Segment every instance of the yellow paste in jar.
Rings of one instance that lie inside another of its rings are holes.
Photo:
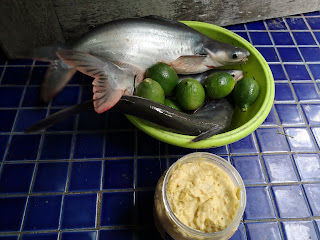
[[[240,197],[240,188],[235,188],[234,184],[227,174],[219,167],[211,163],[202,160],[198,161],[180,164],[172,171],[167,184],[166,191],[168,201],[173,212],[180,221],[191,228],[204,232],[215,232],[224,230],[232,221],[237,211]]]

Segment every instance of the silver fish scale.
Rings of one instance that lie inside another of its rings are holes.
[[[122,21],[109,23],[85,36],[73,47],[76,50],[84,52],[88,52],[95,56],[100,58],[103,60],[107,60],[119,63],[121,65],[127,65],[143,71],[147,69],[152,64],[158,61],[166,61],[170,62],[179,57],[185,55],[195,55],[197,50],[196,48],[198,43],[201,39],[201,36],[186,30],[159,24],[158,22],[136,19],[132,21],[126,21],[124,24]]]

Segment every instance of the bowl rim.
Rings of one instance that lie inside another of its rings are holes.
[[[147,121],[130,115],[126,115],[129,121],[142,131],[151,136],[159,140],[179,147],[200,149],[218,147],[235,142],[247,136],[257,129],[261,125],[268,115],[272,107],[275,93],[274,79],[272,73],[268,64],[264,58],[258,50],[246,40],[240,36],[222,27],[203,22],[195,21],[180,21],[191,27],[202,26],[224,34],[236,39],[242,43],[246,49],[257,56],[257,59],[261,65],[266,77],[266,95],[261,107],[257,113],[247,122],[241,126],[230,131],[215,135],[207,139],[197,142],[190,142],[195,136],[186,135],[170,132],[159,128]]]

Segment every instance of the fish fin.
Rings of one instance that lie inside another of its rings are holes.
[[[41,86],[41,96],[43,100],[47,102],[50,100],[61,91],[64,87],[70,80],[75,73],[76,69],[67,65],[59,59],[60,60],[57,60],[51,61],[50,67],[48,69],[44,80]]]
[[[74,67],[79,71],[85,74],[94,78],[93,85],[93,97],[95,110],[97,113],[101,113],[109,109],[115,105],[119,100],[125,91],[133,92],[134,82],[134,76],[133,72],[129,69],[121,68],[113,63],[107,61],[103,61],[96,57],[90,54],[76,51],[72,50],[59,50],[58,55],[63,61],[70,65]]]
[[[204,132],[203,132],[191,140],[191,142],[199,142],[199,141],[207,139],[218,133],[221,129],[218,125],[214,127]]]
[[[54,60],[58,60],[59,59],[56,53],[58,51],[57,50],[65,48],[65,46],[61,44],[56,44],[58,45],[51,45],[35,48],[36,49],[22,51],[17,54],[18,56],[18,58],[30,58],[41,61],[50,62]]]
[[[181,56],[170,63],[171,67],[173,67],[178,74],[185,74],[198,73],[203,72],[202,68],[204,67],[203,63],[204,61],[207,57],[207,55],[191,55],[189,56]]]
[[[26,133],[33,133],[47,128],[71,116],[84,111],[88,111],[92,110],[93,112],[93,107],[92,100],[91,100],[75,105],[61,110],[51,115],[46,118],[41,120],[34,124],[24,131]]]

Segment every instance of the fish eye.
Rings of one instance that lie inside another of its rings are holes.
[[[238,57],[237,53],[233,53],[232,56],[233,59],[236,59]]]
[[[231,75],[234,79],[235,75],[233,72]]]

